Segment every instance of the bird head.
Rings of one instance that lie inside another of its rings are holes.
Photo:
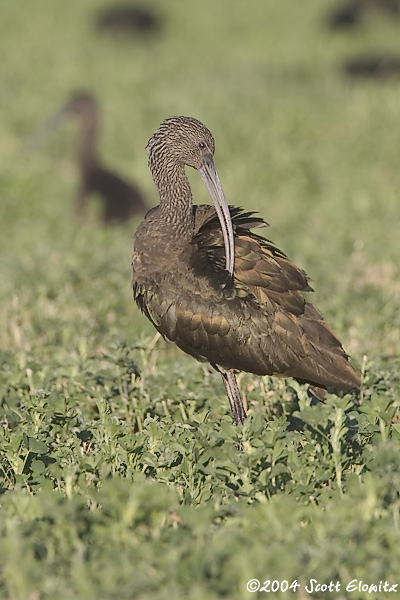
[[[214,139],[210,131],[198,120],[190,117],[179,116],[168,118],[164,121],[150,139],[147,145],[150,163],[155,154],[158,156],[163,155],[164,160],[173,161],[181,164],[190,166],[198,170],[201,166],[205,156],[213,156],[215,149],[215,144]]]
[[[168,118],[164,121],[150,139],[147,145],[149,160],[149,166],[157,182],[159,171],[163,169],[163,175],[172,174],[177,165],[183,168],[185,164],[197,170],[211,197],[221,224],[224,240],[226,259],[226,269],[233,275],[234,257],[234,237],[231,219],[229,210],[218,174],[214,164],[213,157],[215,149],[214,139],[210,131],[198,120],[190,117],[178,116]]]
[[[94,111],[97,109],[97,104],[95,98],[88,92],[83,91],[81,92],[77,92],[73,94],[67,104],[62,109],[67,114],[83,115],[86,113]]]

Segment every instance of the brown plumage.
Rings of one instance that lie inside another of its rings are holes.
[[[334,10],[330,15],[328,21],[330,28],[335,29],[351,28],[359,24],[369,13],[371,16],[384,15],[391,19],[398,19],[400,14],[399,0],[348,0],[339,7],[335,6]]]
[[[103,203],[102,219],[105,224],[124,221],[135,215],[144,214],[147,209],[146,202],[142,193],[136,185],[124,179],[118,174],[104,167],[97,154],[97,139],[99,128],[99,113],[97,103],[91,93],[81,92],[73,95],[67,104],[59,111],[44,123],[40,129],[35,133],[29,145],[36,147],[49,132],[70,116],[74,116],[79,120],[80,130],[77,161],[80,177],[80,182],[76,197],[76,213],[79,218],[85,218],[88,195],[95,193],[102,197]]]
[[[351,59],[345,62],[343,68],[346,75],[352,78],[375,79],[381,80],[392,79],[396,79],[400,77],[400,57],[391,55],[372,55],[361,57]]]
[[[146,34],[157,31],[160,27],[160,17],[147,7],[143,6],[122,5],[120,6],[114,6],[107,9],[100,14],[97,19],[97,29],[102,32],[133,35],[138,33],[142,34]]]
[[[312,291],[305,272],[296,266],[272,243],[250,230],[266,225],[262,219],[238,208],[230,207],[229,212],[234,238],[234,269],[229,266],[230,232],[222,232],[228,226],[222,209],[222,216],[211,206],[192,206],[190,186],[184,171],[186,164],[197,169],[208,187],[214,202],[225,200],[213,162],[214,140],[209,130],[197,120],[185,117],[173,117],[165,121],[148,142],[149,165],[160,196],[160,206],[150,210],[136,232],[132,264],[133,272],[132,280],[134,297],[139,307],[166,339],[175,342],[182,350],[200,360],[209,362],[222,376],[231,407],[235,424],[242,423],[246,416],[235,378],[235,371],[245,371],[259,375],[279,375],[310,383],[316,396],[322,398],[327,386],[348,390],[359,387],[360,380],[336,336],[324,321],[318,309],[304,299],[303,292]],[[204,175],[205,165],[211,175],[208,181]]]

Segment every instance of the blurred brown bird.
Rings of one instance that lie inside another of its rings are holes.
[[[29,147],[37,147],[48,134],[70,116],[74,116],[78,119],[80,126],[80,133],[78,149],[78,167],[80,175],[80,183],[76,198],[76,213],[79,218],[84,218],[86,211],[88,194],[96,193],[103,199],[102,219],[105,224],[124,221],[135,215],[144,214],[148,208],[144,196],[136,185],[124,179],[118,174],[104,167],[97,155],[97,138],[99,127],[99,112],[97,103],[91,93],[81,92],[73,95],[69,101],[40,127],[29,142]]]
[[[235,376],[236,371],[245,371],[259,375],[274,375],[294,378],[303,383],[309,383],[313,394],[322,400],[328,385],[345,391],[360,387],[360,377],[351,365],[338,339],[326,323],[318,309],[304,298],[302,292],[312,291],[305,272],[293,264],[274,244],[250,230],[267,225],[262,219],[239,208],[228,207],[213,160],[215,145],[211,132],[198,120],[186,117],[173,117],[164,121],[148,142],[149,166],[160,197],[160,205],[150,210],[136,232],[132,265],[133,294],[137,304],[165,339],[175,342],[183,351],[202,361],[208,361],[221,374],[230,403],[234,424],[242,424],[246,416]],[[213,200],[215,208],[207,205],[193,206],[190,185],[185,173],[185,164],[197,169]]]
[[[135,6],[127,4],[123,5],[112,6],[101,12],[97,18],[97,29],[102,32],[112,34],[127,34],[131,35],[138,34],[146,34],[153,33],[160,29],[161,21],[160,16],[147,7],[143,6]]]
[[[343,70],[348,77],[355,78],[382,80],[397,79],[400,77],[400,56],[377,54],[357,57],[346,61],[343,66]]]
[[[328,23],[331,29],[341,29],[345,28],[349,29],[359,25],[366,16],[385,16],[391,19],[398,19],[400,15],[400,9],[399,0],[346,0],[346,2],[335,7],[328,19]]]

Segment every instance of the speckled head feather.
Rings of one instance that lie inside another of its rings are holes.
[[[152,136],[147,145],[148,153],[148,163],[154,180],[160,196],[160,207],[163,214],[165,223],[175,224],[175,231],[186,232],[185,238],[190,237],[193,223],[193,216],[191,208],[192,199],[190,185],[185,173],[185,165],[191,166],[197,170],[212,199],[220,221],[223,233],[226,256],[226,269],[233,275],[234,259],[234,235],[228,207],[217,171],[213,161],[213,156],[215,149],[214,139],[210,131],[198,120],[190,117],[179,116],[166,119]]]
[[[167,164],[172,162],[183,165],[188,165],[196,169],[200,168],[202,164],[204,149],[204,144],[212,156],[215,150],[215,144],[214,139],[210,131],[201,122],[194,118],[182,116],[168,117],[163,122],[150,139],[146,147],[148,151],[149,163],[150,170],[154,171],[156,159],[158,164]]]

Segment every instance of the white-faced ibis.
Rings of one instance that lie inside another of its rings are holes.
[[[359,24],[367,14],[378,15],[386,15],[390,18],[398,18],[400,14],[399,4],[399,0],[351,0],[338,7],[335,7],[334,11],[329,18],[329,26],[333,29],[351,28]]]
[[[267,225],[262,219],[235,207],[227,207],[218,175],[213,162],[214,140],[209,130],[198,120],[186,117],[172,117],[164,121],[148,142],[149,166],[160,197],[160,205],[150,210],[136,232],[132,265],[133,294],[137,304],[165,339],[175,342],[183,351],[202,361],[208,361],[221,374],[230,403],[235,425],[243,422],[246,416],[235,377],[236,371],[245,371],[259,375],[275,375],[294,378],[303,383],[311,383],[310,389],[316,397],[322,399],[328,385],[345,391],[360,387],[360,378],[350,363],[338,339],[326,323],[318,309],[303,298],[302,292],[312,291],[305,272],[293,264],[274,244],[250,230]],[[191,188],[185,173],[185,165],[196,168],[205,183],[216,208],[206,205],[192,206]],[[234,269],[232,274],[232,242],[234,240]]]
[[[146,34],[157,31],[160,26],[160,18],[147,7],[141,6],[123,5],[109,8],[102,12],[97,19],[97,27],[99,31],[107,33],[128,34]]]
[[[80,183],[76,198],[76,213],[79,218],[84,217],[86,212],[87,196],[93,193],[98,194],[103,199],[103,211],[102,216],[104,223],[121,222],[135,215],[144,214],[148,208],[143,195],[136,185],[104,167],[98,157],[96,152],[97,138],[99,126],[99,113],[97,103],[92,95],[84,92],[74,94],[64,107],[46,121],[33,137],[29,146],[37,146],[48,133],[70,116],[74,116],[79,120],[80,128],[80,136],[78,150],[78,166],[80,174]]]
[[[380,55],[372,55],[350,59],[344,63],[343,69],[346,75],[352,78],[377,79],[377,80],[396,79],[400,77],[400,57],[382,54]]]

